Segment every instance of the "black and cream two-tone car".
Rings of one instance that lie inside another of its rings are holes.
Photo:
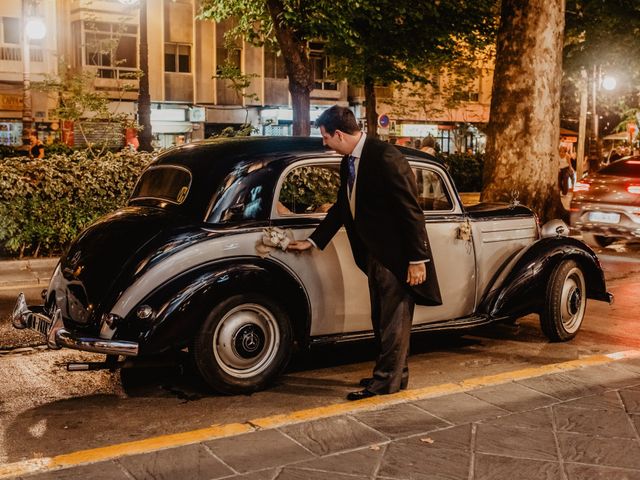
[[[246,393],[265,388],[285,367],[293,349],[320,343],[354,340],[372,336],[366,276],[355,266],[345,230],[341,230],[323,252],[316,249],[299,254],[282,251],[283,231],[297,239],[308,238],[337,196],[341,157],[323,147],[320,139],[251,137],[204,141],[175,148],[158,155],[142,173],[126,207],[104,216],[87,228],[72,244],[55,269],[42,306],[28,306],[21,294],[12,315],[14,327],[36,329],[46,336],[50,348],[64,347],[106,354],[105,367],[117,367],[127,360],[149,358],[171,351],[188,350],[199,373],[210,386],[223,393]],[[573,339],[583,322],[587,299],[612,302],[595,252],[580,241],[566,236],[569,228],[557,219],[540,228],[535,215],[525,206],[510,204],[481,204],[465,208],[444,165],[418,150],[401,148],[414,172],[436,268],[443,305],[415,308],[414,331],[464,329],[538,312],[542,329],[551,342]]]

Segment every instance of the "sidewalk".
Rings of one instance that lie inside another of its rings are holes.
[[[40,480],[90,478],[95,480],[156,479],[183,478],[193,480],[226,478],[252,480],[445,479],[476,480],[604,479],[609,480],[640,479],[640,359],[636,351],[513,372],[510,379],[506,376],[486,377],[461,384],[446,384],[437,389],[409,390],[394,395],[335,405],[332,414],[327,407],[247,422],[212,428],[220,438],[206,439],[206,432],[192,432],[192,437],[182,434],[55,457],[30,461],[32,468],[13,469],[20,478]],[[0,478],[8,478],[6,469],[0,468]],[[27,471],[44,471],[40,474],[26,475]]]

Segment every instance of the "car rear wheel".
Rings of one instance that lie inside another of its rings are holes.
[[[545,335],[552,341],[567,341],[574,337],[580,328],[583,321],[586,308],[586,285],[583,271],[574,260],[563,260],[555,267],[549,278],[546,291],[545,305],[540,317],[541,327]]]
[[[191,350],[196,369],[207,384],[219,392],[231,394],[249,393],[263,389],[284,369],[291,355],[292,343],[292,331],[288,317],[284,310],[268,298],[259,294],[243,294],[231,297],[221,302],[210,312],[195,338]]]
[[[609,237],[601,235],[597,235],[588,233],[583,233],[582,236],[584,242],[588,245],[592,247],[600,248],[605,247],[611,244],[617,240],[615,237]]]

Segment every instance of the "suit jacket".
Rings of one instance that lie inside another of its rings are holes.
[[[364,144],[358,168],[355,207],[355,220],[351,213],[347,189],[347,179],[348,175],[347,156],[343,157],[340,169],[341,182],[336,203],[331,208],[322,222],[310,237],[320,249],[324,249],[343,224],[347,231],[356,264],[366,273],[368,256],[372,256],[393,273],[403,285],[410,289],[417,303],[425,305],[438,305],[442,304],[434,263],[431,253],[422,210],[417,201],[417,188],[415,178],[407,161],[397,149],[389,144],[367,137]],[[427,260],[427,281],[412,288],[405,282],[410,261]]]

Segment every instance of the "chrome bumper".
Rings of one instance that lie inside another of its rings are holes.
[[[65,329],[59,308],[50,318],[42,311],[32,311],[28,307],[23,293],[19,293],[12,315],[13,326],[18,329],[30,328],[41,333],[46,339],[47,346],[52,349],[59,349],[63,347],[80,350],[111,355],[137,356],[139,347],[137,342],[86,337],[80,337]]]

